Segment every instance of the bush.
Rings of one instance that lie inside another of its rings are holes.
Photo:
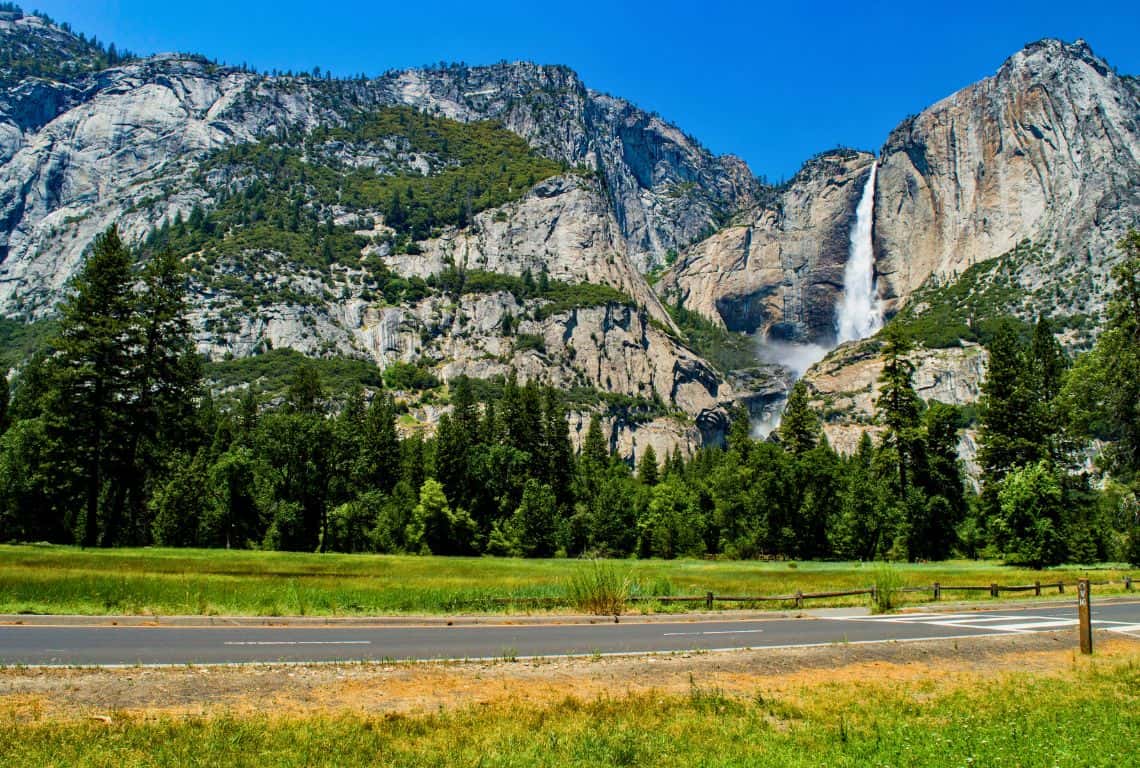
[[[887,613],[898,606],[899,591],[903,585],[902,575],[896,567],[888,563],[882,563],[875,568],[875,590],[872,601],[872,612],[877,613]]]
[[[530,351],[534,351],[544,355],[546,351],[544,337],[536,334],[518,334],[515,338],[513,349],[515,353]]]
[[[383,376],[385,384],[391,389],[404,390],[422,390],[433,389],[441,385],[439,380],[422,361],[417,363],[396,362],[385,369]]]
[[[612,562],[595,559],[591,559],[578,568],[568,581],[566,588],[567,599],[573,607],[587,613],[618,616],[624,611],[629,596],[631,583],[628,574]]]

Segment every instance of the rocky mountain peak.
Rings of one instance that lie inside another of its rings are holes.
[[[890,135],[882,151],[877,198],[898,202],[876,208],[876,259],[888,297],[899,304],[933,274],[949,276],[1007,252],[1024,239],[1046,246],[1063,266],[1092,253],[1090,263],[1103,273],[1114,256],[1114,243],[1140,211],[1140,101],[1131,82],[1117,76],[1086,44],[1046,40],[1030,45],[1006,61],[995,75],[961,90],[904,122]],[[1096,300],[1079,311],[1095,309]]]

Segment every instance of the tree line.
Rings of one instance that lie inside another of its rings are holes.
[[[962,408],[920,400],[913,383],[912,342],[891,324],[881,336],[883,366],[876,404],[877,426],[849,457],[831,449],[806,383],[796,383],[773,439],[753,440],[747,413],[738,414],[723,446],[708,446],[689,458],[643,450],[633,465],[616,455],[600,420],[594,416],[575,451],[562,392],[511,377],[494,389],[460,376],[448,384],[450,409],[431,436],[398,430],[399,408],[387,390],[327,392],[315,365],[298,366],[283,398],[261,403],[249,389],[232,406],[219,407],[205,385],[187,319],[186,276],[179,260],[167,254],[148,255],[140,267],[113,228],[100,237],[59,312],[59,328],[47,349],[26,363],[0,401],[0,540],[49,541],[95,546],[157,545],[544,557],[583,554],[672,558],[690,556],[898,559],[997,556],[1036,566],[1072,561],[1140,559],[1136,496],[1140,458],[1140,289],[1140,236],[1132,232],[1122,244],[1126,255],[1114,272],[1118,288],[1097,347],[1071,365],[1043,317],[1029,333],[1015,321],[997,325],[989,345],[989,370],[979,408],[979,492],[964,474],[957,447],[969,418]],[[1091,440],[1104,445],[1095,474],[1087,464]]]

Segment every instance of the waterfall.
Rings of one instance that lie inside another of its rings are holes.
[[[872,163],[870,174],[862,192],[856,211],[856,218],[849,234],[849,249],[844,278],[844,293],[835,310],[835,344],[826,346],[809,343],[782,342],[764,338],[758,339],[758,357],[764,363],[779,366],[787,372],[792,380],[801,378],[809,367],[820,360],[833,348],[844,342],[866,338],[878,331],[883,325],[883,313],[874,278],[874,255],[872,241],[872,229],[877,161]],[[765,438],[779,426],[785,401],[784,396],[772,396],[764,403],[762,414],[753,416],[752,433],[754,437]]]
[[[873,162],[869,176],[856,211],[856,220],[850,232],[849,257],[845,268],[844,295],[836,310],[837,343],[866,338],[881,328],[883,324],[883,314],[874,279],[874,255],[872,241],[872,229],[877,162]]]

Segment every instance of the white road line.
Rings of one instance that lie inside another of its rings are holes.
[[[341,641],[227,641],[223,642],[223,646],[288,646],[311,645],[370,645],[372,641],[364,640],[343,640]]]
[[[961,613],[957,614],[951,613],[940,614],[936,613],[929,614],[906,614],[894,616],[826,616],[821,618],[838,621],[858,621],[874,623],[908,623],[912,624],[923,623],[936,619],[940,620],[959,619],[974,617],[976,614]],[[999,617],[1003,618],[1015,618],[1013,617]]]
[[[752,629],[750,630],[735,630],[713,631],[689,632],[681,632],[663,633],[664,637],[683,636],[727,635],[759,633],[765,631],[761,629]]]
[[[1008,624],[994,625],[990,625],[988,628],[998,629],[1006,631],[1039,631],[1047,629],[1052,629],[1075,626],[1078,620],[1072,619],[1065,619],[1063,620],[1041,621],[1033,621]]]
[[[1104,627],[1109,631],[1125,633],[1140,632],[1140,624],[1128,624],[1128,625],[1108,627]]]

